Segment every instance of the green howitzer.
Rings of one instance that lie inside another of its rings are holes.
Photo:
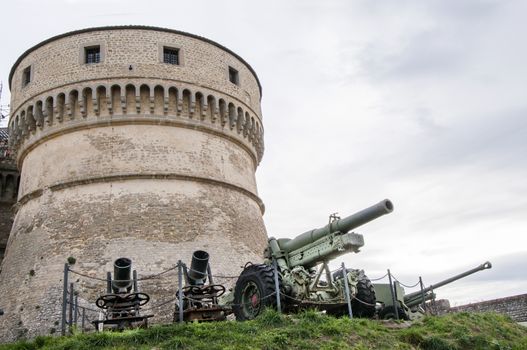
[[[331,215],[329,223],[324,227],[307,231],[292,239],[285,238],[279,239],[272,237],[268,240],[268,245],[264,252],[264,264],[246,266],[235,286],[233,301],[233,310],[238,320],[252,319],[257,316],[265,306],[277,306],[279,299],[271,295],[276,293],[276,284],[280,289],[280,296],[286,310],[304,307],[313,307],[326,310],[328,313],[341,314],[348,311],[345,296],[346,279],[352,298],[362,300],[362,304],[355,300],[352,306],[354,315],[372,317],[375,311],[375,294],[372,285],[362,270],[341,270],[331,274],[328,265],[329,261],[349,252],[357,252],[364,244],[363,236],[350,231],[393,211],[393,203],[387,199],[344,218]],[[274,272],[273,264],[277,265],[278,277]]]
[[[411,308],[418,305],[422,303],[424,295],[425,302],[434,298],[433,290],[475,273],[483,270],[492,268],[492,264],[488,261],[474,268],[457,275],[449,278],[437,283],[433,284],[426,288],[421,291],[417,291],[404,296],[404,301],[407,306]]]
[[[398,303],[397,312],[400,319],[416,319],[422,316],[424,312],[420,307],[424,302],[435,299],[435,295],[433,291],[443,286],[480,271],[491,268],[492,264],[487,261],[479,266],[434,284],[415,292],[405,294],[404,288],[400,286],[399,282],[394,282],[393,286],[396,302]],[[395,309],[393,305],[390,288],[390,284],[382,283],[374,285],[378,302],[383,306],[378,310],[379,318],[383,319],[395,318]]]
[[[321,262],[328,261],[351,251],[357,252],[364,244],[363,236],[349,231],[356,228],[393,211],[393,205],[391,201],[384,200],[374,205],[342,219],[333,216],[334,220],[324,227],[307,231],[293,239],[276,239],[272,237],[269,240],[269,246],[264,254],[266,259],[270,260],[274,258],[277,262],[282,271],[290,270],[297,266],[302,266],[305,268],[312,268]]]

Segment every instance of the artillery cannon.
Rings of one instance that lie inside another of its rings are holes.
[[[107,273],[107,294],[100,296],[96,301],[96,306],[103,310],[105,319],[92,321],[96,329],[101,330],[106,326],[115,330],[122,330],[126,328],[134,328],[138,326],[146,328],[148,324],[148,319],[154,315],[141,315],[140,308],[150,301],[149,295],[138,291],[137,273],[134,269],[132,279],[132,261],[127,258],[120,258],[114,261],[114,269],[113,280],[110,272]]]
[[[179,299],[176,301],[174,316],[174,322],[178,321],[180,316],[180,306],[182,304],[182,316],[184,321],[217,321],[226,319],[226,315],[230,308],[226,308],[218,304],[218,298],[222,296],[225,292],[225,287],[222,285],[214,284],[211,269],[209,263],[209,254],[201,250],[193,252],[190,270],[183,263],[183,270],[186,286],[182,288],[182,297],[181,304]],[[180,294],[178,290],[178,299]]]
[[[492,264],[488,261],[474,268],[434,284],[422,290],[407,294],[397,281],[393,285],[394,296],[398,305],[397,312],[400,319],[414,319],[420,317],[424,312],[420,305],[435,298],[434,290],[443,286],[470,275],[483,270],[492,268]],[[389,284],[374,284],[378,302],[381,306],[379,310],[379,317],[384,319],[395,318],[395,308],[393,303]]]
[[[264,264],[247,265],[236,282],[232,303],[233,311],[237,320],[245,320],[254,318],[267,306],[275,307],[277,303],[275,292],[275,277],[272,265],[276,263],[278,274],[277,278],[280,286],[280,300],[286,311],[307,307],[314,307],[336,315],[348,311],[345,296],[345,282],[349,284],[351,296],[355,299],[352,304],[353,315],[371,317],[375,312],[375,292],[371,283],[362,270],[348,270],[335,275],[331,274],[328,265],[329,261],[349,252],[357,252],[364,244],[363,236],[349,231],[380,217],[393,211],[393,203],[387,199],[342,219],[332,215],[329,224],[321,228],[308,231],[292,239],[271,237],[264,252]]]

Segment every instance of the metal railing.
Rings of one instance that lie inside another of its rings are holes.
[[[88,326],[96,319],[101,317],[103,310],[98,310],[85,305],[80,305],[79,300],[80,292],[75,289],[75,283],[70,282],[70,273],[86,279],[107,283],[107,279],[89,275],[72,268],[67,262],[64,267],[61,321],[61,335],[73,334],[73,329],[79,329],[83,332],[90,330]],[[174,309],[162,308],[175,314],[177,311],[177,322],[184,323],[184,301],[199,301],[183,295],[183,284],[185,283],[184,270],[193,271],[180,260],[175,265],[158,273],[133,279],[134,283],[140,281],[147,283],[152,280],[161,278],[170,273],[177,272],[177,291],[174,291],[174,297],[166,300],[162,300],[155,304],[141,309],[143,311],[155,311],[174,302]],[[423,287],[422,277],[413,285],[401,283],[388,269],[386,274],[377,278],[370,279],[370,281],[379,281],[388,279],[393,305],[398,305],[396,295],[396,283],[409,288],[420,286],[423,309],[426,303]],[[282,312],[282,301],[287,299],[297,302],[303,301],[292,297],[281,292],[276,261],[273,262],[275,292],[261,297],[261,301],[275,296],[277,312]],[[343,275],[345,298],[348,310],[348,317],[353,318],[352,301],[370,306],[376,306],[351,295],[348,278],[346,278],[347,270],[343,262],[338,269],[330,272],[341,271]],[[212,275],[209,268],[209,277],[223,279],[237,279],[240,275]],[[394,306],[395,312],[395,318],[399,320],[398,308]],[[327,300],[321,304],[330,304],[335,301]],[[228,306],[242,306],[238,304],[231,304]]]

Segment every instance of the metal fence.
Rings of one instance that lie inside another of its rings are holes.
[[[94,329],[89,326],[103,315],[103,310],[79,304],[80,291],[75,288],[75,283],[70,281],[70,273],[82,278],[108,283],[108,278],[95,277],[74,269],[67,262],[64,267],[61,321],[61,335],[72,334],[75,328],[83,332]],[[178,288],[173,298],[162,300],[151,306],[140,309],[144,312],[158,310],[162,307],[175,315],[177,310],[177,317],[173,319],[180,323],[184,322],[184,301],[193,299],[183,295],[183,284],[188,284],[184,270],[191,271],[180,259],[176,265],[158,273],[138,278],[134,270],[133,284],[137,285],[138,281],[146,282],[163,277],[172,273],[177,273],[176,279]],[[378,278],[370,279],[370,281],[381,281],[387,279],[389,283],[393,305],[397,305],[396,283],[408,288],[420,287],[422,299],[422,306],[425,311],[426,303],[422,278],[412,285],[402,283],[388,269],[386,274]],[[297,302],[303,302],[281,292],[279,281],[276,261],[273,261],[275,291],[259,300],[264,300],[268,298],[276,298],[276,305],[278,312],[282,312],[282,301],[287,299]],[[352,301],[375,307],[351,294],[349,283],[346,277],[347,269],[343,262],[338,269],[330,272],[341,271],[345,282],[345,296],[348,309],[348,316],[353,319]],[[239,276],[213,275],[209,266],[207,270],[210,285],[216,278],[223,279],[238,279]],[[397,307],[395,307],[395,318],[399,319]],[[173,309],[165,306],[173,303]],[[236,304],[232,304],[229,306],[242,306]],[[332,301],[326,301],[329,305]]]

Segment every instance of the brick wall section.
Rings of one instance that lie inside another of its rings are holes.
[[[0,342],[50,333],[60,319],[63,267],[68,257],[77,259],[73,269],[103,279],[116,258],[129,257],[140,276],[158,273],[172,267],[180,259],[189,264],[193,250],[208,250],[213,273],[235,277],[247,261],[260,262],[267,237],[262,217],[264,206],[258,195],[255,172],[263,153],[263,128],[261,123],[259,82],[251,69],[235,54],[203,39],[163,30],[130,27],[126,29],[103,28],[74,33],[46,42],[23,55],[12,71],[10,142],[17,155],[17,164],[21,170],[17,209],[0,276],[1,306],[6,314],[0,318]],[[172,273],[141,283],[140,289],[150,294],[153,304],[175,298],[177,276]],[[92,307],[97,296],[105,292],[105,283],[72,275],[79,291],[80,304]],[[160,62],[159,48],[164,45],[180,48],[182,65],[174,66]],[[92,65],[84,64],[81,59],[83,47],[99,44],[104,51],[103,62]],[[171,321],[173,306],[171,302],[164,311],[157,310],[153,322]],[[33,73],[30,84],[22,86],[22,70],[30,65]],[[229,81],[228,66],[238,69],[240,82],[237,86]],[[217,283],[233,284],[235,279],[215,279]]]
[[[527,294],[523,294],[514,296],[486,301],[482,302],[469,304],[450,308],[450,312],[461,312],[465,311],[470,312],[495,312],[507,315],[517,322],[527,322]]]

